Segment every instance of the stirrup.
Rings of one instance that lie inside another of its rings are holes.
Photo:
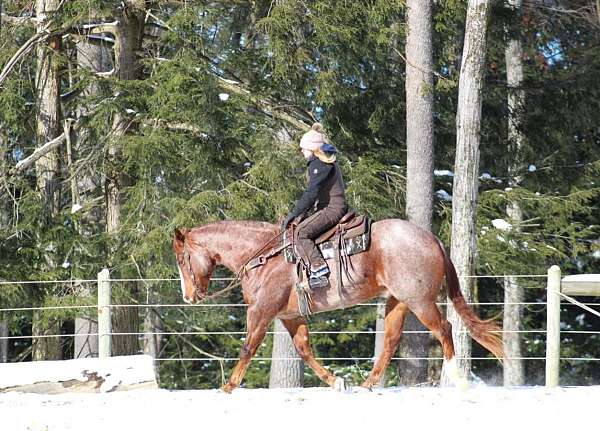
[[[311,272],[310,277],[319,278],[317,277],[326,276],[331,272],[326,264],[323,264],[323,265],[315,269],[316,270],[311,269]]]
[[[322,288],[329,286],[329,281],[327,277],[323,276],[321,276],[315,277],[311,275],[308,280],[308,284],[311,290]]]

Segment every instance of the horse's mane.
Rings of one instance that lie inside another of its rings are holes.
[[[271,237],[277,233],[279,229],[277,225],[266,222],[249,220],[224,220],[200,225],[188,230],[185,236],[193,241],[199,242],[204,235],[222,235],[226,236],[229,234],[239,236],[240,242],[245,240],[262,241],[267,241]]]
[[[207,231],[205,230],[213,231],[233,229],[238,228],[242,228],[268,232],[273,232],[277,230],[277,226],[268,222],[249,220],[222,220],[216,222],[208,223],[194,227],[189,231]]]

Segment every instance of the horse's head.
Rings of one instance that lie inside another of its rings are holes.
[[[188,241],[186,242],[187,229],[180,230],[175,228],[173,243],[173,249],[176,255],[177,263],[180,276],[181,289],[184,301],[189,304],[193,304],[203,299],[206,295],[211,275],[214,268],[214,263],[209,254],[204,248]]]

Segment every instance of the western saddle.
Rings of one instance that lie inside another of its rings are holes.
[[[343,283],[342,278],[344,270],[346,278],[352,282],[352,277],[349,271],[350,262],[349,256],[362,252],[368,249],[370,242],[370,230],[372,222],[369,218],[363,215],[358,215],[352,210],[344,215],[336,225],[322,233],[314,242],[320,249],[324,259],[334,259],[335,264],[331,271],[336,271],[337,289],[343,309],[345,308],[342,293]],[[292,226],[292,233],[289,237],[284,233],[282,243],[278,246],[273,248],[266,253],[252,259],[245,266],[246,271],[265,265],[268,259],[283,251],[285,259],[288,263],[296,263],[296,289],[298,296],[300,313],[304,316],[309,316],[311,312],[311,292],[306,283],[302,283],[303,276],[302,263],[296,254],[295,245],[295,225]]]

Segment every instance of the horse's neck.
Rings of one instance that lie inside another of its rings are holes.
[[[223,265],[232,271],[237,273],[247,262],[254,255],[257,250],[273,237],[276,232],[273,226],[265,223],[242,221],[238,222],[231,221],[227,222],[221,222],[202,226],[192,231],[192,238],[195,243],[204,248],[211,254],[211,257],[217,265]]]

